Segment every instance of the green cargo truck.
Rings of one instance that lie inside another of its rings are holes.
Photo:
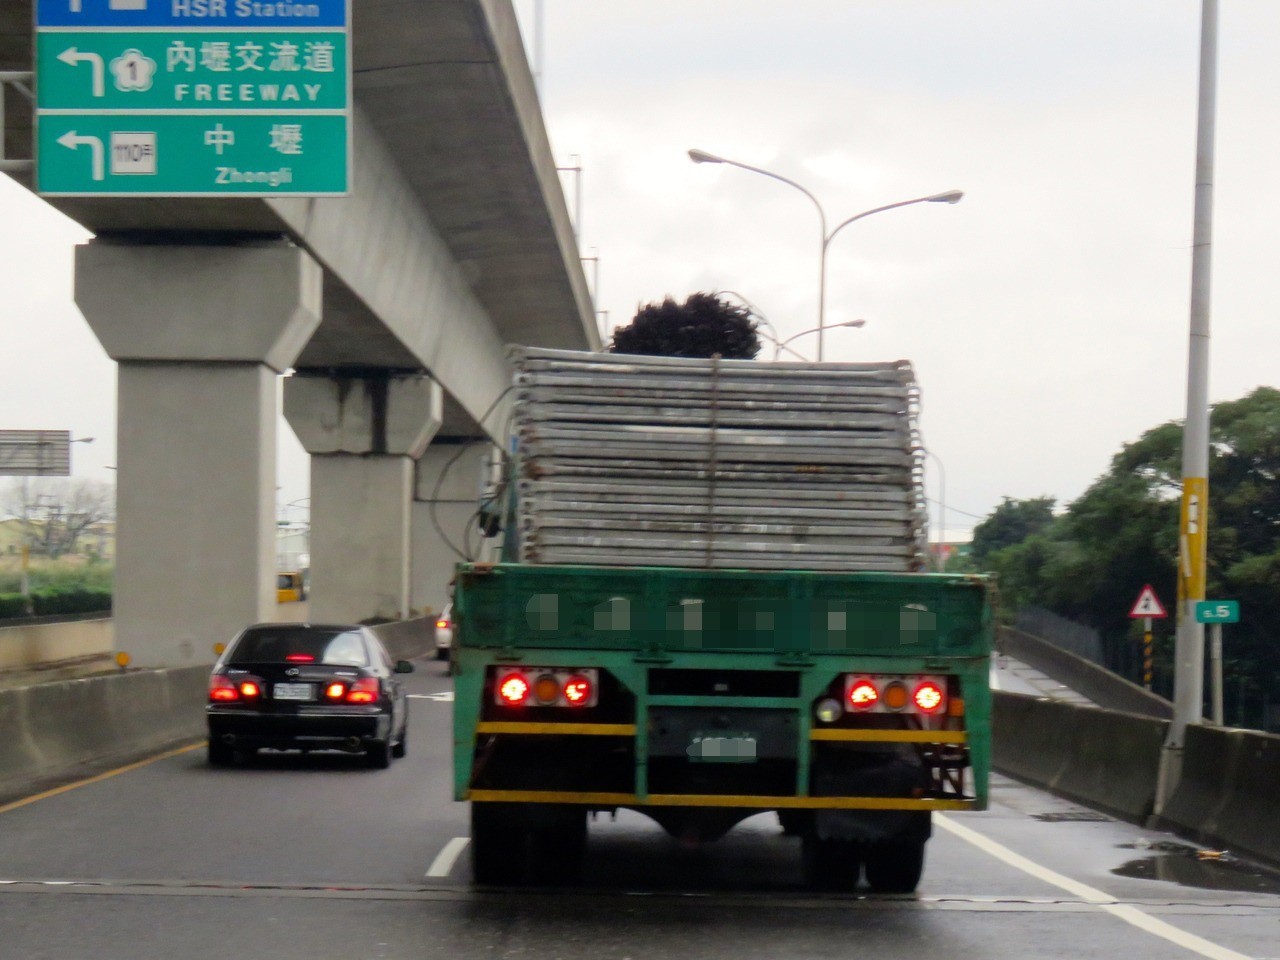
[[[988,582],[982,577],[920,573],[918,435],[902,426],[913,397],[903,368],[622,359],[533,350],[519,356],[513,456],[489,512],[505,515],[504,562],[462,564],[454,581],[455,797],[471,803],[472,862],[477,883],[500,884],[576,878],[584,856],[590,813],[628,808],[646,814],[672,835],[690,843],[717,839],[746,817],[773,810],[783,831],[797,836],[809,884],[849,890],[863,877],[874,891],[910,892],[920,879],[933,810],[985,809],[990,758],[990,659],[993,625]],[[711,424],[669,423],[668,409],[696,411]]]

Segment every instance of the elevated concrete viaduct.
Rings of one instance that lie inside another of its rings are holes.
[[[274,473],[278,375],[284,373],[285,415],[312,457],[312,620],[340,621],[401,616],[412,606],[441,606],[453,555],[444,540],[460,545],[484,452],[500,426],[508,384],[507,342],[594,349],[600,339],[511,0],[358,0],[353,4],[354,122],[353,193],[345,198],[188,199],[56,198],[53,205],[97,235],[77,251],[75,299],[119,370],[119,543],[116,586],[116,642],[142,666],[177,666],[211,660],[213,644],[274,612]],[[0,7],[0,70],[32,70],[32,0],[6,0]],[[31,157],[32,106],[11,86],[5,88],[5,157]],[[461,443],[467,445],[457,474],[438,480]],[[14,174],[30,188],[31,174]]]

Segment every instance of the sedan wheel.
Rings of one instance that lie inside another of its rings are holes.
[[[370,741],[367,746],[365,755],[366,763],[369,767],[377,769],[387,769],[391,764],[393,749],[389,740],[387,741]]]

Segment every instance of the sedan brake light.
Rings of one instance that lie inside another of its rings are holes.
[[[358,680],[350,687],[345,698],[347,703],[360,704],[375,703],[381,694],[380,684],[377,678],[366,677]]]
[[[210,679],[209,698],[210,702],[232,702],[240,699],[240,693],[236,686],[226,676],[216,675]]]

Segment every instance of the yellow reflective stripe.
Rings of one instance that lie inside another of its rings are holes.
[[[958,744],[967,743],[967,731],[887,730],[855,729],[835,729],[813,729],[809,739],[823,741],[884,742]]]
[[[936,810],[967,810],[976,808],[977,800],[969,798],[926,799],[881,797],[812,797],[713,795],[666,795],[654,794],[643,800],[632,794],[561,791],[470,790],[463,799],[475,802],[509,802],[579,804],[637,807],[652,806],[707,807],[739,807],[769,809],[851,809],[919,811]]]
[[[636,726],[632,724],[553,723],[481,721],[476,726],[476,732],[492,734],[569,735],[624,736],[635,736]]]

